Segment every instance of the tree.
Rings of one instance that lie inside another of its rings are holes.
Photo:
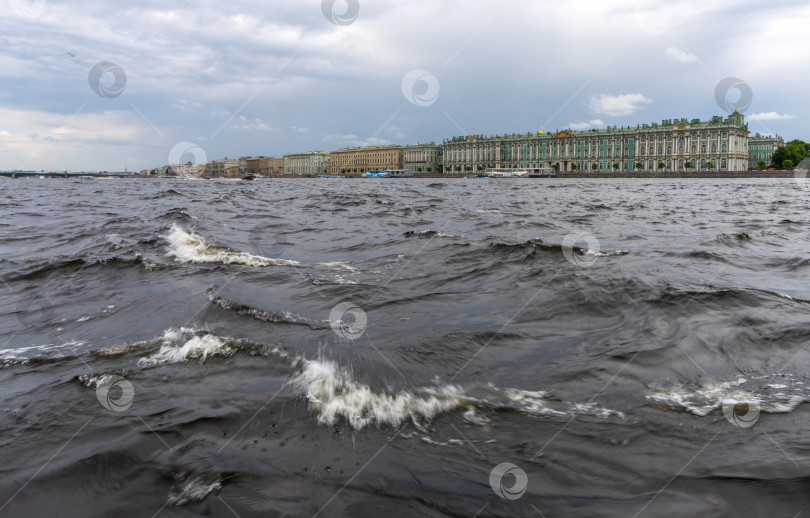
[[[460,166],[456,166],[455,169],[457,171],[461,171],[461,167]]]
[[[707,162],[706,164],[706,168],[709,169],[713,169],[714,167],[713,163],[711,162]]]
[[[471,166],[467,166],[466,165],[465,170],[468,172],[472,170],[472,167]]]
[[[782,163],[783,169],[789,170],[793,168],[794,164],[792,160],[788,159],[784,159]]]
[[[480,171],[484,170],[483,169],[483,168],[480,164],[478,167],[477,165],[477,170]]]
[[[560,164],[554,164],[553,163],[552,168],[556,171],[554,172],[559,171],[560,166],[558,165]]]
[[[572,171],[576,171],[578,168],[577,164],[571,164],[571,169]]]
[[[423,170],[423,169],[420,165],[418,168],[417,166],[417,171],[421,173]]]
[[[636,162],[635,167],[638,171],[641,171],[643,169],[643,165],[641,163],[637,163]]]
[[[620,166],[618,163],[614,163],[612,167],[613,167],[614,170],[618,170]]]
[[[591,167],[592,170],[595,171],[599,168],[598,164],[597,163],[593,163]]]
[[[757,162],[757,167],[760,171],[761,170],[765,169],[767,165],[765,161],[761,160]]]
[[[428,173],[432,172],[432,168],[431,166],[427,166],[426,171]]]
[[[686,161],[688,162],[685,162],[684,166],[687,170],[692,168],[693,166],[692,162],[690,161]]]
[[[775,168],[781,169],[785,169],[783,162],[786,160],[791,160],[794,165],[799,163],[804,159],[810,157],[810,144],[806,143],[803,141],[795,139],[776,149],[772,157],[772,163]]]
[[[444,169],[444,166],[441,164],[437,166],[437,172],[442,173]]]
[[[663,169],[667,166],[666,165],[664,162],[660,161],[657,165],[658,169]]]

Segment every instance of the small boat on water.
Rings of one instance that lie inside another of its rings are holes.
[[[255,176],[257,175],[250,174],[242,178],[242,180],[249,181],[251,181],[258,177]]]
[[[372,170],[368,172],[361,175],[361,177],[368,178],[399,178],[412,177],[414,176],[411,170],[399,169],[395,170]]]
[[[487,171],[487,175],[491,178],[524,178],[529,177],[529,169],[494,169]]]
[[[499,168],[495,169],[488,169],[485,175],[491,178],[524,178],[531,177],[535,178],[544,177],[555,177],[555,170],[542,168],[515,168],[515,169]]]

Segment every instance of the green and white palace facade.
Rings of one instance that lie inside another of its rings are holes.
[[[748,128],[743,115],[736,111],[727,117],[715,116],[708,121],[680,119],[667,119],[660,123],[644,124],[634,127],[611,127],[579,131],[565,130],[552,133],[520,134],[487,137],[482,135],[457,137],[443,141],[444,172],[449,173],[474,173],[491,169],[521,169],[526,168],[555,169],[560,172],[619,172],[640,171],[644,172],[715,171],[746,171],[749,167]]]

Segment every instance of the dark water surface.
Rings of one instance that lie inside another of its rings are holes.
[[[0,283],[0,516],[344,516],[348,517],[465,516],[793,516],[810,514],[810,404],[810,195],[790,180],[376,180],[305,180],[209,181],[1,180]]]

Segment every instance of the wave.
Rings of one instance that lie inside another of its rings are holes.
[[[215,287],[208,289],[208,297],[210,301],[226,310],[233,311],[243,316],[247,316],[264,322],[305,325],[313,329],[323,329],[328,327],[321,322],[317,322],[297,314],[290,312],[276,312],[255,308],[220,296],[215,294]]]
[[[210,244],[203,238],[193,233],[187,232],[178,226],[173,224],[166,238],[169,245],[168,253],[181,263],[206,263],[237,264],[260,267],[284,265],[289,266],[299,266],[299,262],[291,260],[269,258],[244,252],[235,251],[225,247],[218,247]]]
[[[161,345],[158,351],[137,361],[139,366],[152,366],[170,364],[185,363],[192,359],[198,359],[203,362],[210,357],[229,357],[240,351],[254,351],[259,350],[265,354],[271,354],[285,359],[288,355],[278,348],[265,345],[256,344],[239,339],[217,336],[204,331],[187,328],[168,329],[161,339]]]
[[[404,237],[430,237],[459,238],[464,236],[458,236],[444,233],[440,231],[433,230],[429,230],[413,231],[407,231],[404,233]]]
[[[760,411],[770,413],[788,413],[803,403],[810,401],[810,389],[804,380],[792,375],[781,374],[777,375],[741,376],[733,380],[724,381],[711,379],[699,384],[688,385],[680,384],[652,384],[646,397],[654,408],[673,411],[684,411],[699,416],[705,416],[728,405],[735,407],[750,405],[756,406]]]
[[[15,365],[24,364],[38,360],[45,360],[66,359],[74,357],[78,350],[83,348],[87,345],[87,341],[72,340],[61,344],[46,344],[8,349],[0,349],[0,360],[5,365]]]
[[[313,360],[299,359],[303,369],[291,381],[292,385],[303,392],[309,403],[310,409],[318,413],[318,423],[333,425],[340,419],[345,419],[352,428],[359,430],[372,425],[378,426],[387,425],[395,427],[409,419],[417,428],[422,429],[440,414],[465,407],[464,420],[486,426],[491,420],[479,414],[475,410],[509,411],[534,416],[562,416],[587,415],[599,418],[617,417],[625,420],[625,415],[621,412],[605,408],[594,402],[581,403],[552,402],[545,391],[532,391],[510,388],[502,389],[491,384],[466,390],[458,385],[437,383],[433,386],[423,386],[391,394],[375,391],[368,385],[354,380],[350,369],[342,368],[332,361],[323,359]]]
[[[292,384],[304,392],[311,408],[319,413],[318,422],[325,424],[334,425],[340,417],[346,419],[352,427],[359,430],[372,424],[397,426],[408,418],[419,426],[441,413],[459,407],[462,401],[463,391],[459,386],[449,385],[432,388],[419,388],[412,391],[403,391],[393,395],[375,392],[367,385],[352,380],[351,373],[328,360],[303,360],[303,370],[292,380]]]

